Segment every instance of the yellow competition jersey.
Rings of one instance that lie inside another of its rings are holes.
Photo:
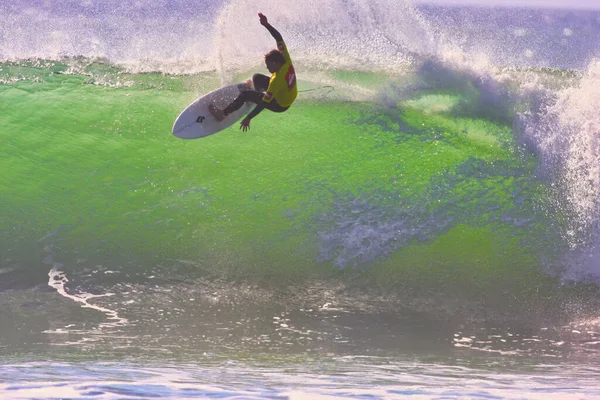
[[[296,74],[288,51],[284,41],[277,41],[277,49],[283,54],[285,61],[280,70],[272,74],[267,91],[263,97],[263,101],[269,103],[274,99],[277,103],[283,107],[287,107],[291,106],[297,96]]]

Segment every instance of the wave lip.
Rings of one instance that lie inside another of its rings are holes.
[[[540,159],[540,173],[553,188],[557,209],[569,216],[562,228],[562,234],[570,249],[565,261],[568,266],[565,272],[565,278],[569,280],[600,280],[600,265],[598,254],[600,247],[600,117],[597,112],[597,106],[600,102],[600,61],[592,61],[588,69],[574,85],[548,94],[533,111],[520,115],[519,128],[521,134]]]

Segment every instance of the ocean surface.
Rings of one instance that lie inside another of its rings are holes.
[[[402,0],[326,0],[136,1],[4,0],[0,10],[0,399],[218,398],[223,399],[600,399],[600,14],[597,10],[425,6]],[[262,56],[275,45],[255,14],[261,10],[286,39],[298,74],[299,98],[286,114],[261,113],[246,133],[234,126],[204,139],[182,140],[171,135],[173,121],[186,106],[205,93],[264,71]]]

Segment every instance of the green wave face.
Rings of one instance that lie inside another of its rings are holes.
[[[496,116],[483,117],[475,111],[476,95],[465,90],[416,90],[408,96],[393,95],[400,79],[409,83],[413,78],[340,71],[328,72],[341,90],[305,92],[286,114],[262,113],[245,134],[236,125],[216,135],[197,140],[180,140],[169,134],[174,119],[198,94],[218,86],[218,76],[209,74],[183,77],[150,74],[129,75],[104,65],[92,65],[81,74],[64,74],[66,67],[54,63],[42,66],[2,65],[6,83],[0,86],[5,111],[1,115],[3,146],[1,162],[5,229],[2,234],[7,247],[6,267],[24,271],[20,279],[34,280],[47,275],[48,263],[41,262],[50,252],[61,267],[75,273],[98,265],[132,275],[158,270],[164,279],[216,275],[279,285],[328,277],[394,291],[410,289],[472,296],[508,292],[520,295],[536,290],[550,279],[545,272],[557,266],[563,243],[553,230],[561,221],[549,217],[548,191],[535,177],[536,160],[516,145],[509,122]],[[360,85],[386,101],[349,101],[342,88]],[[304,81],[300,89],[319,88],[318,81]]]

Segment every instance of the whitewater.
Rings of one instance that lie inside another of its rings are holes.
[[[532,8],[444,7],[386,0],[226,1],[213,0],[154,2],[49,0],[41,3],[11,0],[0,3],[0,203],[0,397],[5,398],[564,398],[599,398],[600,314],[600,11]],[[255,15],[261,11],[283,35],[294,61],[300,94],[286,114],[262,113],[245,134],[234,126],[207,138],[183,141],[171,135],[172,122],[187,105],[209,91],[265,71],[262,56],[275,45]]]

